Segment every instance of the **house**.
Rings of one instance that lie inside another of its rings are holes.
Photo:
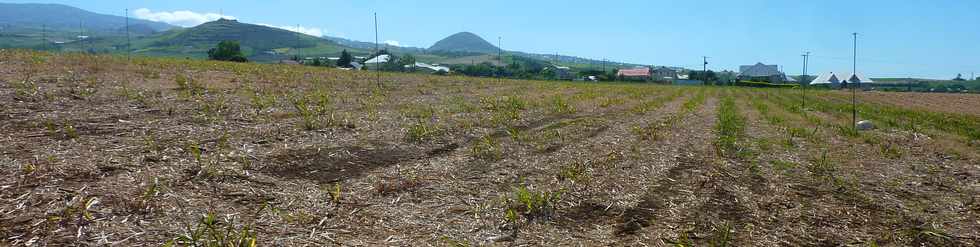
[[[646,67],[638,67],[631,69],[620,69],[617,73],[617,77],[623,80],[634,80],[647,81],[652,79],[652,74],[650,68]]]
[[[668,82],[673,80],[678,79],[678,74],[677,70],[670,68],[662,66],[658,67],[657,67],[652,70],[653,77],[655,81],[664,81]]]
[[[866,84],[871,84],[875,82],[869,78],[863,76],[859,74],[852,74],[848,76],[839,76],[832,72],[822,75],[813,80],[810,84],[823,85],[828,85],[834,88],[847,87],[847,84],[851,83]]]
[[[779,71],[778,65],[767,65],[760,62],[754,65],[746,65],[740,66],[740,69],[738,77],[739,80],[762,81],[772,83],[781,83],[786,81],[786,75]]]

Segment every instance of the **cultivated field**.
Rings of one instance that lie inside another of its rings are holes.
[[[395,246],[541,245],[812,246],[980,246],[980,96],[964,95],[860,93],[860,117],[876,121],[877,130],[855,132],[850,127],[850,94],[833,91],[808,92],[804,111],[798,90],[766,90],[739,88],[543,82],[395,74],[384,74],[383,90],[378,87],[375,73],[292,66],[223,63],[172,59],[109,57],[0,50],[0,245],[252,245],[320,246],[327,245]]]

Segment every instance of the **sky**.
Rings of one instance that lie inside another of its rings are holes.
[[[608,1],[508,0],[480,1],[438,0],[419,1],[397,0],[287,0],[273,1],[251,0],[80,0],[18,1],[0,0],[19,3],[34,2],[67,4],[94,12],[123,16],[126,7],[135,18],[155,20],[182,26],[192,26],[224,15],[245,22],[280,27],[315,35],[326,35],[364,41],[374,41],[373,13],[378,13],[380,25],[380,41],[402,46],[427,47],[446,36],[463,31],[473,32],[494,43],[500,38],[504,50],[568,55],[649,65],[677,66],[701,69],[703,56],[708,56],[708,69],[737,71],[740,65],[760,63],[780,65],[787,74],[802,74],[804,52],[811,52],[808,74],[850,73],[852,69],[853,33],[858,32],[857,71],[870,77],[908,77],[950,79],[961,73],[966,78],[973,72],[980,73],[980,0],[917,0],[895,1],[871,0],[823,0],[817,1],[777,0],[612,0]]]

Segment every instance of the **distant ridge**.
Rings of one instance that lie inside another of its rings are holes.
[[[74,7],[60,4],[26,4],[0,3],[0,24],[34,28],[39,28],[42,24],[51,29],[77,29],[81,23],[85,29],[90,30],[108,32],[117,32],[125,29],[126,21],[125,17],[95,13]],[[163,23],[130,18],[130,26],[137,26],[145,32],[158,32],[172,29],[176,27]]]
[[[462,32],[450,36],[439,41],[429,48],[428,51],[445,52],[464,52],[471,53],[492,54],[497,53],[499,49],[478,35],[468,32]]]

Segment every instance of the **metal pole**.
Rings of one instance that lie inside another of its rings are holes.
[[[854,38],[853,63],[853,77],[852,84],[856,83],[859,88],[860,85],[860,79],[857,78],[856,71],[856,66],[857,44],[857,39],[858,33],[853,33]],[[852,98],[852,124],[856,131],[857,126],[856,115],[857,115],[856,104],[856,91],[855,86],[851,86]]]
[[[82,28],[82,22],[83,21],[79,20],[79,35],[78,39],[80,52],[84,52],[84,41],[82,37],[84,36],[84,32]]]
[[[297,28],[295,33],[296,41],[295,45],[296,45],[297,60],[302,64],[305,60],[302,56],[301,48],[300,47],[301,39],[299,31],[300,31],[300,26],[301,25],[297,24]]]
[[[375,27],[375,54],[378,55],[376,58],[380,56],[379,51],[380,53],[379,46],[379,40],[378,21],[377,14],[375,11],[374,15]],[[378,75],[377,81],[378,87],[379,89],[383,88],[382,81],[382,76],[380,68],[380,60],[379,58],[376,62],[377,77]]]
[[[707,81],[706,66],[708,65],[707,58],[709,57],[703,56],[703,68],[701,76],[702,82],[703,85],[707,85]]]
[[[125,10],[126,14],[126,26],[127,46],[127,60],[130,60],[131,58],[131,44],[130,31],[130,27],[128,13],[128,8]]]
[[[44,24],[42,24],[42,40],[41,38],[42,45],[42,49],[47,50],[46,32],[46,25]]]
[[[805,102],[806,96],[806,87],[808,83],[809,85],[807,73],[808,62],[808,58],[810,54],[810,52],[806,52],[806,54],[802,55],[804,59],[803,64],[803,75],[801,79],[802,97],[802,105],[801,112],[805,112],[806,100]]]

